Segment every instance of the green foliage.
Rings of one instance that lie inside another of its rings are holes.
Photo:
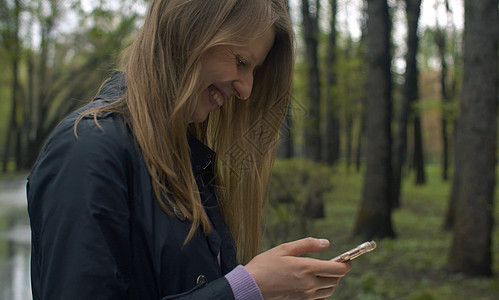
[[[48,1],[26,1],[21,8],[22,17],[18,36],[22,39],[19,51],[9,46],[4,38],[7,29],[13,31],[8,25],[15,21],[9,13],[9,19],[0,21],[0,64],[4,71],[0,76],[0,157],[10,161],[19,161],[22,166],[16,166],[12,169],[30,168],[42,143],[57,124],[71,111],[83,105],[91,100],[104,80],[116,67],[118,53],[130,43],[131,37],[137,30],[138,21],[141,17],[138,12],[128,8],[134,3],[130,0],[124,0],[120,8],[108,8],[105,2],[93,3],[90,11],[83,10],[80,1],[68,1],[52,0]],[[9,128],[13,77],[12,72],[12,62],[13,52],[19,57],[18,68],[19,91],[16,104],[18,133],[21,142],[19,146],[11,141],[10,149],[5,149],[7,132]],[[59,26],[71,12],[74,19],[63,26]],[[5,7],[0,10],[4,14]]]
[[[324,192],[329,191],[332,187],[332,183],[331,179],[333,174],[332,169],[322,164],[306,160],[300,160],[294,159],[292,160],[276,160],[273,173],[272,181],[272,185],[270,193],[272,203],[286,203],[295,202],[304,203],[309,198],[315,196],[321,196]]]
[[[7,123],[10,119],[10,113],[9,115],[10,109],[9,101],[10,99],[10,91],[5,85],[1,84],[0,85],[0,140],[0,145],[4,145],[5,143],[5,134],[1,134],[7,131]],[[0,147],[0,155],[2,154],[4,149]],[[0,82],[5,82],[4,80],[0,79]],[[0,74],[0,78],[5,76],[1,75]],[[5,68],[1,69],[5,70]],[[4,73],[6,72],[1,72]]]
[[[471,278],[463,274],[453,274],[445,270],[453,234],[442,229],[449,198],[450,183],[440,181],[440,170],[438,165],[428,166],[428,183],[425,187],[412,185],[413,178],[406,178],[403,184],[404,188],[401,197],[401,208],[395,210],[392,217],[397,231],[397,239],[389,239],[378,241],[378,249],[355,260],[353,268],[336,289],[333,299],[363,300],[368,299],[378,300],[395,299],[427,300],[468,299],[495,299],[499,291],[499,277],[485,278]],[[333,169],[321,165],[317,173],[328,177],[329,184],[334,187],[324,194],[326,209],[326,219],[309,220],[305,232],[301,235],[296,226],[290,229],[296,239],[308,236],[327,238],[331,241],[331,246],[323,252],[311,255],[318,258],[329,259],[357,245],[360,241],[352,237],[354,223],[361,198],[363,173],[349,172],[344,166],[340,165]],[[492,249],[495,273],[499,273],[499,230],[496,228],[493,234],[493,245]],[[277,161],[275,170],[283,175],[285,168],[293,170],[291,161]],[[293,215],[287,210],[286,221],[299,218],[301,214]],[[272,232],[272,224],[277,224],[277,220],[269,220],[267,232]],[[495,206],[495,219],[499,219],[499,207]],[[293,186],[294,193],[302,193],[299,186]],[[293,173],[288,173],[291,183],[295,182]],[[316,171],[316,166],[311,166],[312,173]],[[287,164],[284,168],[282,163]]]
[[[337,32],[337,48],[332,50],[328,47],[326,43],[328,36],[322,32],[319,37],[320,39],[319,59],[321,63],[319,67],[321,75],[320,77],[321,91],[321,117],[324,121],[327,112],[323,107],[328,107],[338,116],[341,123],[340,128],[347,128],[347,122],[352,120],[356,123],[360,123],[364,108],[363,102],[366,95],[366,78],[367,66],[362,48],[363,46],[363,41],[353,39],[350,35]],[[307,62],[304,58],[303,49],[298,47],[293,84],[293,100],[291,104],[291,108],[293,120],[293,138],[299,149],[304,142],[301,134],[309,119],[307,112],[309,105],[309,100],[306,92],[307,88],[308,71]],[[336,79],[336,86],[327,86],[327,61],[328,51],[334,51],[336,59],[335,64],[333,68]],[[347,135],[353,133],[342,133]],[[299,113],[295,113],[298,109]]]
[[[287,240],[294,239],[306,233],[307,222],[309,218],[304,214],[307,210],[311,202],[322,202],[324,198],[333,188],[331,179],[333,175],[332,169],[321,164],[305,160],[276,160],[272,176],[267,220],[268,220],[267,236],[271,245],[276,245]]]

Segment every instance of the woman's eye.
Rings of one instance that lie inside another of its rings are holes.
[[[244,62],[241,58],[237,57],[236,58],[236,64],[238,67],[242,67],[246,65],[245,60]]]

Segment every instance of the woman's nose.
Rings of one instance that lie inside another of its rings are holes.
[[[239,99],[244,100],[248,99],[250,97],[252,89],[253,83],[253,76],[252,72],[244,72],[244,73],[240,75],[238,79],[234,81],[233,86],[234,90],[235,88],[236,95]]]

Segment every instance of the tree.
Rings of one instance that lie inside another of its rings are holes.
[[[453,175],[460,178],[457,195],[455,212],[454,235],[450,253],[449,265],[452,270],[472,275],[481,275],[488,276],[492,275],[492,269],[491,238],[493,226],[493,209],[497,152],[498,69],[498,47],[499,27],[498,0],[487,0],[477,1],[465,0],[464,62],[464,70],[463,87],[460,104],[460,113],[457,126],[456,143],[455,151],[456,155],[456,164],[460,165],[460,172]]]
[[[337,5],[336,0],[330,0],[329,2],[331,7],[330,26],[330,34],[329,34],[327,51],[326,76],[327,81],[326,88],[325,111],[325,125],[323,153],[323,160],[332,166],[340,157],[340,132],[339,109],[337,95],[335,92],[337,89],[337,82],[335,66],[336,64],[336,43],[337,45],[336,23]]]
[[[440,79],[442,110],[441,125],[442,123],[442,169],[441,174],[442,180],[447,181],[449,178],[448,174],[449,164],[449,137],[448,130],[449,112],[449,104],[451,101],[451,96],[447,86],[448,66],[446,56],[447,52],[447,48],[446,44],[447,40],[447,31],[441,28],[437,17],[437,22],[434,37],[434,41],[437,48],[441,66]],[[445,1],[447,12],[449,15],[449,7],[448,0]]]
[[[293,137],[292,132],[292,119],[291,110],[290,106],[293,105],[290,103],[288,107],[286,116],[283,123],[280,128],[279,135],[279,139],[280,139],[277,150],[277,156],[281,158],[292,158],[294,155]]]
[[[280,141],[278,145],[277,152],[277,156],[283,158],[292,158],[294,155],[294,146],[292,130],[293,122],[291,112],[291,107],[292,103],[290,102],[287,111],[287,113],[283,123],[281,126],[279,135]],[[288,14],[290,14],[290,10],[289,1],[287,0],[286,3]]]
[[[400,199],[402,176],[402,169],[405,159],[407,148],[407,130],[408,118],[411,104],[419,99],[418,86],[418,74],[417,57],[419,40],[417,31],[420,12],[421,0],[405,0],[408,32],[407,39],[406,68],[402,99],[398,115],[397,130],[397,134],[394,140],[394,145],[392,162],[393,170],[392,203],[393,207],[398,207],[400,203]]]
[[[353,158],[354,126],[356,119],[359,119],[360,111],[363,108],[361,104],[365,89],[364,62],[361,58],[362,54],[359,54],[360,42],[356,44],[348,34],[345,39],[346,44],[343,47],[342,51],[338,50],[337,66],[338,80],[338,84],[339,96],[342,101],[343,110],[340,113],[343,114],[344,122],[343,130],[344,132],[346,169],[350,169]],[[340,114],[339,110],[336,114]]]
[[[45,139],[43,123],[48,119],[51,102],[53,99],[51,93],[51,87],[53,83],[54,74],[51,70],[53,65],[61,61],[54,59],[51,55],[54,51],[56,43],[55,38],[55,29],[61,17],[60,4],[57,0],[51,0],[47,1],[31,2],[31,18],[38,20],[40,42],[39,46],[40,52],[30,51],[30,55],[28,58],[27,71],[30,90],[28,94],[26,112],[29,122],[26,135],[27,145],[27,160],[24,166],[29,167],[34,162],[39,150]],[[52,126],[49,130],[53,130]]]
[[[392,86],[391,73],[391,64],[390,41],[391,25],[387,1],[368,0],[368,15],[367,58],[368,66],[367,89],[368,93],[366,110],[367,116],[367,146],[366,153],[367,165],[364,182],[361,206],[358,215],[354,230],[354,235],[361,236],[365,239],[391,237],[395,236],[391,220],[391,179],[392,175],[391,164],[391,90]]]
[[[21,4],[19,0],[14,0],[13,7],[9,7],[8,3],[5,1],[0,2],[2,5],[0,11],[0,15],[3,16],[0,31],[3,44],[7,52],[11,66],[12,74],[10,118],[7,129],[7,135],[5,143],[4,154],[2,162],[2,171],[6,173],[10,155],[12,153],[19,153],[21,149],[20,131],[21,127],[19,124],[17,116],[20,103],[19,64],[20,60],[21,44],[19,36],[20,26],[20,22]],[[19,168],[20,164],[20,156],[16,154],[16,168]],[[12,147],[12,143],[14,140],[14,147]]]
[[[360,114],[360,124],[357,137],[357,146],[356,150],[355,159],[356,171],[359,172],[361,171],[361,161],[363,150],[363,142],[366,134],[366,114],[367,92],[364,92],[359,98],[360,105],[361,109]],[[362,9],[361,28],[361,36],[358,47],[358,55],[365,58],[361,61],[362,65],[366,65],[365,61],[367,58],[366,42],[367,38],[367,22],[368,18],[367,5],[367,1],[363,1]],[[367,75],[365,75],[365,68],[362,67],[363,72],[361,85],[363,90],[366,91],[367,89]]]
[[[0,15],[2,16],[2,22],[0,25],[0,32],[2,43],[6,51],[6,58],[10,64],[11,76],[11,90],[10,113],[9,120],[7,127],[5,145],[2,162],[2,171],[6,173],[9,160],[11,154],[21,152],[21,143],[20,134],[21,128],[20,123],[17,117],[21,108],[21,94],[22,92],[19,80],[19,68],[22,49],[20,37],[20,24],[21,22],[20,15],[22,11],[22,4],[19,0],[15,0],[11,5],[5,1],[1,1]],[[16,169],[18,169],[20,164],[21,157],[18,153],[15,157]]]
[[[64,40],[57,40],[57,26],[62,14],[58,0],[51,0],[47,2],[50,8],[48,12],[38,8],[33,10],[33,19],[37,19],[40,24],[40,52],[31,50],[27,61],[29,89],[27,110],[30,122],[24,133],[27,138],[27,161],[25,166],[29,168],[37,157],[39,150],[47,137],[60,120],[70,112],[90,101],[109,72],[106,68],[111,68],[115,66],[113,53],[118,53],[135,28],[136,14],[126,15],[115,13],[102,7],[102,3],[88,14],[82,11],[78,14],[83,15],[80,27]],[[106,71],[98,72],[99,68]]]
[[[344,155],[348,170],[354,161],[360,166],[360,162],[362,150],[362,143],[364,139],[365,120],[364,115],[365,110],[366,84],[366,66],[364,48],[364,41],[363,34],[359,41],[354,41],[348,32],[346,37],[339,39],[342,48],[338,47],[336,63],[337,83],[336,95],[338,103],[338,108],[336,114],[341,115],[342,125],[341,125],[344,148]],[[356,153],[354,153],[354,143],[356,143]]]
[[[309,103],[309,114],[305,126],[305,154],[307,158],[317,161],[321,161],[321,144],[320,111],[320,100],[321,98],[318,59],[319,29],[318,25],[320,5],[320,0],[316,0],[311,5],[308,0],[302,0],[301,8],[303,20],[303,32],[305,43],[306,52],[305,56],[305,60],[308,66],[308,77],[307,92]]]
[[[448,17],[447,28],[451,27],[450,31],[452,36],[448,40],[450,46],[452,62],[450,65],[455,66],[452,73],[451,82],[447,89],[447,77],[444,71],[447,67],[446,59],[447,53],[442,53],[444,44],[441,40],[442,36],[446,36],[446,31],[437,29],[439,35],[436,39],[441,57],[442,65],[441,85],[442,87],[442,126],[444,150],[443,156],[442,177],[445,181],[447,176],[446,161],[450,151],[445,149],[445,144],[449,149],[452,144],[449,140],[455,136],[455,131],[450,128],[456,128],[456,111],[455,106],[458,82],[458,76],[462,77],[462,70],[455,67],[462,65],[461,61],[462,57],[462,47],[457,47],[458,35],[455,26],[449,19],[451,19],[448,0],[446,0],[446,5]],[[450,199],[444,223],[444,230],[450,230],[453,228],[455,215],[455,208],[458,190],[457,189],[460,185],[459,180],[459,176],[454,176],[452,186]],[[458,174],[462,172],[459,170],[460,164],[456,162],[454,164],[454,174]]]
[[[9,97],[0,98],[2,108],[6,106],[10,112],[4,114],[5,124],[0,125],[2,137],[6,137],[1,153],[2,171],[6,171],[8,162],[15,162],[15,169],[30,169],[42,145],[50,133],[60,120],[70,112],[90,101],[105,78],[115,67],[116,54],[129,42],[130,35],[135,31],[138,14],[133,7],[134,0],[123,0],[122,6],[116,10],[106,8],[106,1],[101,1],[89,12],[82,10],[79,0],[45,0],[41,1],[27,0],[0,0],[0,52],[3,58],[0,65],[6,70],[2,74],[2,87]],[[70,10],[77,18],[78,26],[68,34],[61,33],[61,21]]]
[[[413,110],[413,119],[414,139],[414,143],[413,162],[415,169],[416,173],[415,182],[416,185],[424,185],[426,182],[425,168],[424,157],[424,149],[423,144],[422,129],[421,120],[419,108]],[[417,103],[417,101],[412,101],[413,104]],[[412,106],[417,106],[416,104]]]
[[[417,84],[417,66],[411,67],[416,71],[411,71],[412,75],[409,76],[416,76],[416,79],[409,79],[410,83],[404,86],[404,94],[414,94],[409,96],[412,109],[414,137],[414,143],[413,162],[415,169],[416,173],[415,182],[418,185],[422,185],[426,183],[425,167],[424,158],[424,150],[422,132],[422,127],[420,114],[420,110],[417,105],[419,101],[418,97]],[[417,10],[419,10],[419,5],[417,9],[414,3],[411,4],[413,13]],[[416,42],[416,50],[418,41],[416,34],[416,40],[412,42]],[[414,62],[410,62],[411,64],[415,64],[415,57]],[[415,83],[416,81],[416,86],[411,86]]]

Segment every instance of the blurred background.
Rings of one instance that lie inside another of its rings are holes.
[[[376,239],[378,249],[357,259],[350,274],[342,280],[333,297],[337,299],[497,299],[499,292],[499,231],[493,222],[499,217],[496,188],[499,17],[497,0],[289,0],[288,5],[297,37],[297,59],[291,103],[282,127],[266,213],[265,248],[306,236],[328,238],[332,244],[328,250],[311,256],[329,259],[367,240]],[[148,1],[118,0],[0,0],[0,69],[0,132],[0,299],[30,300],[29,263],[30,230],[26,210],[25,179],[42,145],[54,127],[68,113],[90,101],[102,82],[117,66],[118,55],[133,39],[142,22]]]

